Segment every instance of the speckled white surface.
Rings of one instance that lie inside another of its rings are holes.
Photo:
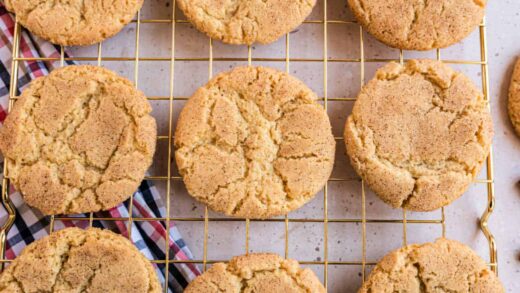
[[[497,207],[491,219],[491,229],[497,239],[499,250],[499,274],[509,292],[520,292],[520,189],[517,184],[520,179],[520,139],[515,136],[507,118],[506,107],[507,88],[515,55],[520,57],[520,1],[516,0],[489,1],[487,16],[491,102],[496,131],[494,145]],[[447,237],[462,241],[478,251],[481,256],[488,260],[487,242],[477,225],[479,217],[485,208],[487,192],[484,184],[474,184],[464,196],[446,209]],[[304,260],[323,260],[325,256],[324,225],[319,223],[289,223],[289,257]],[[245,252],[245,222],[209,222],[208,259],[225,259]],[[328,223],[328,261],[360,261],[362,256],[361,224],[353,223]],[[329,182],[328,213],[329,218],[361,218],[361,186],[359,182]],[[360,87],[360,63],[328,62],[327,97],[355,97]],[[403,225],[367,223],[367,261],[374,262],[389,251],[402,245]],[[359,29],[356,24],[328,24],[328,54],[330,59],[347,58],[360,58]],[[148,24],[141,24],[139,53],[141,57],[171,57],[172,31],[171,23]],[[170,92],[170,61],[141,61],[139,65],[138,86],[149,96],[168,96]],[[208,80],[208,61],[190,61],[175,61],[173,93],[177,96],[189,96]],[[304,24],[290,36],[290,58],[323,58],[323,26],[316,24]],[[251,222],[250,250],[284,253],[284,223]],[[209,40],[187,23],[176,24],[175,39],[175,58],[208,57]],[[355,292],[361,283],[361,266],[328,265],[328,292]],[[203,217],[204,207],[190,199],[180,181],[172,181],[171,217]],[[122,33],[102,44],[103,57],[134,57],[136,26],[132,23]],[[324,95],[322,62],[290,62],[290,72],[305,82],[320,95]],[[462,43],[441,51],[442,59],[480,60],[478,36],[476,31]],[[178,227],[197,259],[202,259],[204,222],[176,222]],[[437,224],[427,225],[407,224],[408,243],[430,241],[441,235],[441,226]],[[172,17],[171,0],[147,0],[141,14],[142,19],[167,19]],[[367,202],[367,218],[399,219],[402,211],[391,209],[368,191]],[[352,106],[352,102],[329,102],[328,109],[336,137],[342,134],[343,124]],[[365,34],[365,58],[399,58],[399,52],[384,46]],[[290,213],[289,218],[323,218],[323,194],[319,194],[316,199],[300,210]],[[285,39],[268,46],[253,46],[252,57],[285,57]],[[344,154],[343,143],[339,142],[333,177],[342,178],[355,176]],[[229,46],[214,41],[214,57],[247,57],[247,48],[242,46]],[[160,135],[168,135],[168,101],[154,101],[154,114],[158,121]],[[167,142],[163,140],[159,142],[155,163],[151,170],[152,175],[165,175],[167,163]],[[328,0],[328,19],[352,19],[344,0]],[[134,63],[103,61],[102,65],[114,70],[134,80]],[[477,84],[481,84],[480,65],[452,65],[468,74]],[[216,61],[213,65],[213,74],[247,62]],[[75,56],[97,56],[96,46],[72,49]],[[440,212],[427,213],[408,213],[408,219],[440,219]],[[405,52],[405,58],[435,58],[435,51],[427,52]],[[319,2],[310,19],[323,19],[323,0]],[[374,71],[383,63],[367,63],[366,78],[372,78]],[[252,64],[271,66],[285,70],[285,62],[256,62]],[[324,266],[310,266],[320,277],[324,278]],[[175,101],[174,106],[175,119],[184,103]],[[165,195],[165,183],[158,181],[156,186]],[[217,214],[210,213],[213,217],[221,217]]]

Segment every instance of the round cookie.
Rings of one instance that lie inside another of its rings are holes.
[[[190,194],[214,210],[232,216],[248,218],[264,218],[285,214],[300,207],[314,196],[328,180],[334,163],[335,143],[327,113],[317,102],[317,96],[302,82],[284,72],[262,67],[238,67],[231,71],[220,74],[199,90],[190,98],[180,115],[175,135],[176,161],[180,173]]]
[[[246,0],[226,1],[204,0],[178,0],[177,2],[180,8],[193,25],[199,30],[205,33],[210,37],[231,44],[251,44],[258,42],[263,44],[272,43],[301,24],[311,12],[317,0],[305,0],[301,1],[287,0]]]
[[[143,4],[143,0],[116,0],[112,1],[96,0],[85,1],[73,0],[5,0],[6,8],[10,11],[16,14],[17,21],[33,33],[55,44],[68,46],[81,45],[89,45],[97,43],[111,37],[117,33],[127,24],[131,21]]]
[[[80,66],[69,66],[55,70],[47,76],[33,80],[18,99],[0,131],[0,150],[6,159],[8,168],[7,176],[23,196],[24,200],[30,205],[37,208],[47,215],[93,212],[114,207],[129,197],[137,188],[143,179],[145,172],[151,164],[156,142],[156,126],[154,118],[150,116],[151,108],[143,93],[137,90],[131,82],[104,68],[85,65]]]
[[[520,57],[516,63],[513,73],[509,90],[508,107],[509,116],[512,123],[517,134],[520,136]]]
[[[196,293],[219,292],[237,293],[244,292],[276,292],[296,293],[313,292],[311,293],[327,292],[312,270],[300,268],[299,263],[294,260],[286,260],[275,254],[265,253],[257,253],[233,257],[228,264],[220,263],[216,263],[206,272],[192,281],[186,289],[184,293]]]
[[[5,292],[113,292],[158,293],[162,290],[153,266],[127,239],[110,231],[92,228],[87,230],[75,228],[68,228],[53,233],[28,245],[16,259],[0,274],[0,291]]]
[[[481,22],[485,13],[486,0],[437,0],[433,1],[415,0],[348,0],[350,7],[357,19],[366,29],[370,33],[382,42],[392,47],[409,50],[429,50],[435,48],[444,48],[460,41],[469,35]]]
[[[491,117],[482,93],[475,86],[468,77],[453,70],[442,62],[426,60],[412,60],[404,65],[390,63],[378,70],[375,78],[365,85],[359,94],[352,113],[347,120],[344,134],[347,150],[352,166],[378,196],[391,206],[417,211],[431,211],[447,205],[464,193],[479,171],[489,152],[493,134]]]
[[[383,257],[373,270],[358,293],[381,292],[469,292],[483,292],[494,293],[505,292],[503,287],[496,275],[492,272],[478,255],[468,247],[456,241],[440,238],[434,242],[420,245],[410,245],[394,251]]]

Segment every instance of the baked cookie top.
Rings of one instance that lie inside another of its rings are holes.
[[[374,79],[365,85],[359,94],[352,113],[347,120],[344,133],[347,151],[353,167],[379,197],[392,206],[417,211],[430,211],[449,204],[461,195],[476,176],[488,154],[493,134],[491,117],[482,93],[476,87],[470,79],[439,61],[421,60],[412,60],[404,65],[390,63],[378,70]]]
[[[110,1],[102,0],[92,0],[88,1],[80,0],[5,0],[6,8],[10,11],[16,14],[17,21],[33,33],[55,44],[70,46],[75,45],[90,45],[104,40],[116,34],[128,23],[132,20],[134,16],[143,4],[143,0],[114,0]]]
[[[154,118],[150,116],[151,108],[143,93],[137,90],[131,82],[104,68],[85,65],[80,66],[68,66],[53,71],[47,76],[33,80],[18,99],[0,131],[0,149],[7,161],[8,167],[7,176],[23,196],[24,200],[30,205],[37,208],[47,215],[92,212],[112,208],[127,199],[138,187],[151,163],[155,149],[156,127]]]
[[[492,272],[478,255],[468,247],[456,241],[440,238],[434,242],[420,245],[410,245],[394,251],[383,257],[373,270],[358,293],[381,292],[469,292],[485,292],[494,293],[505,292],[503,287],[496,275]]]
[[[487,0],[437,0],[433,1],[415,0],[348,0],[351,9],[358,20],[369,32],[382,42],[392,47],[409,50],[429,50],[435,48],[441,48],[449,46],[460,41],[470,34],[481,22],[484,16]]]
[[[299,264],[296,260],[284,259],[275,254],[265,253],[258,253],[233,257],[228,264],[220,263],[216,263],[206,272],[191,282],[185,291],[187,293],[234,292],[238,293],[243,292],[280,292],[295,293],[299,292],[326,293],[325,289],[312,270],[300,268]]]
[[[512,77],[509,91],[508,106],[508,110],[511,121],[517,134],[520,136],[520,58],[518,58],[514,69]]]
[[[275,41],[285,34],[290,32],[302,23],[311,12],[317,0],[303,0],[299,1],[289,0],[222,0],[218,1],[212,0],[178,0],[177,3],[186,16],[197,29],[205,33],[210,37],[231,44],[251,44],[257,42],[264,44],[271,43]]]
[[[265,218],[284,214],[298,208],[311,199],[323,186],[329,178],[334,161],[335,143],[327,113],[316,101],[317,97],[305,84],[288,74],[272,69],[261,67],[240,67],[220,74],[199,90],[191,97],[180,114],[175,135],[175,155],[178,168],[191,195],[214,210],[232,216],[248,218]]]
[[[0,274],[0,291],[5,292],[113,292],[160,293],[162,290],[154,269],[150,262],[125,238],[109,231],[93,228],[86,230],[75,228],[68,228],[53,233],[28,245],[16,259]]]

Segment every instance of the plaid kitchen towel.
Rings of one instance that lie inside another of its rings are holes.
[[[179,260],[187,260],[192,259],[192,255],[174,224],[170,223],[168,232],[164,221],[139,221],[131,223],[131,239],[140,251],[149,259],[164,260],[166,249],[169,249],[170,259]],[[33,241],[49,234],[50,226],[49,217],[45,217],[36,210],[30,208],[24,203],[20,194],[11,188],[10,196],[17,213],[15,222],[7,237],[6,250],[6,258],[11,259],[16,257],[24,247]],[[13,37],[15,24],[13,16],[8,13],[0,1],[0,126],[6,117],[9,98],[10,75]],[[143,181],[133,198],[132,217],[143,217],[148,218],[163,217],[167,214],[163,201],[156,188],[149,182]],[[60,57],[60,48],[33,36],[23,29],[20,41],[20,57]],[[60,65],[59,62],[21,61],[18,70],[17,95],[25,88],[32,79],[48,74],[54,68]],[[182,292],[190,280],[201,273],[194,264],[184,264],[176,263],[169,265],[168,274],[168,287],[170,292]],[[92,225],[96,227],[110,229],[125,236],[129,234],[127,223],[120,221],[101,221],[95,220]],[[129,217],[128,201],[106,212],[95,213],[95,217],[100,218],[114,217],[119,218]],[[75,221],[55,221],[55,230],[73,226],[84,228],[88,226],[89,222],[85,220]],[[158,275],[164,287],[166,264],[155,264]],[[7,217],[5,209],[0,209],[0,224],[4,224]],[[86,218],[90,215],[79,215]],[[74,64],[71,60],[66,64]]]

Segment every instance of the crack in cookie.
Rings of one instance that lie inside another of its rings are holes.
[[[255,253],[246,255],[234,257],[227,264],[223,263],[216,263],[208,270],[203,274],[192,281],[185,291],[186,293],[219,292],[267,292],[322,293],[327,292],[312,270],[308,269],[302,269],[297,261],[288,259],[284,259],[275,254],[265,253]]]
[[[155,149],[156,126],[154,118],[150,116],[151,108],[143,93],[135,89],[132,83],[103,68],[91,66],[68,66],[54,71],[48,76],[34,80],[27,89],[23,91],[0,131],[0,149],[7,160],[8,170],[7,176],[21,193],[28,204],[39,209],[46,214],[66,214],[92,212],[112,208],[126,199],[136,190],[152,160]]]
[[[335,143],[328,117],[323,108],[316,102],[317,96],[301,82],[285,73],[262,67],[241,67],[219,75],[195,93],[190,99],[181,113],[175,135],[175,155],[178,168],[191,195],[214,210],[233,216],[251,218],[263,218],[284,214],[301,206],[312,198],[323,186],[330,175],[334,161]]]
[[[423,0],[412,0],[408,1],[396,0],[348,0],[349,5],[359,22],[373,35],[382,42],[392,47],[409,50],[427,50],[447,47],[464,39],[481,23],[485,13],[485,7],[487,0],[437,0],[433,1]]]
[[[143,0],[107,1],[61,0],[6,0],[5,3],[8,10],[16,14],[17,20],[25,27],[35,34],[53,43],[66,46],[85,45],[89,45],[97,43],[116,34],[127,24],[131,21],[143,4]]]
[[[162,291],[154,269],[150,262],[125,238],[109,231],[93,228],[86,230],[75,228],[66,228],[34,242],[27,246],[8,268],[4,270],[0,276],[0,291],[5,292],[114,292],[158,293]]]
[[[418,211],[430,211],[449,204],[464,192],[480,170],[489,150],[493,134],[491,117],[483,96],[468,78],[438,61],[412,60],[403,66],[391,63],[378,70],[375,78],[364,86],[345,125],[345,140],[348,154],[355,169],[381,199],[393,206]]]
[[[197,29],[207,34],[212,38],[217,39],[230,44],[252,44],[256,42],[264,44],[271,43],[300,25],[311,12],[317,0],[226,0],[222,1],[206,0],[179,0],[177,3],[186,16]]]
[[[420,245],[409,245],[394,251],[383,257],[374,268],[358,293],[383,292],[418,292],[422,293],[435,292],[481,292],[500,293],[505,292],[503,287],[496,275],[490,270],[482,259],[468,247],[456,241],[440,238],[434,242]]]

